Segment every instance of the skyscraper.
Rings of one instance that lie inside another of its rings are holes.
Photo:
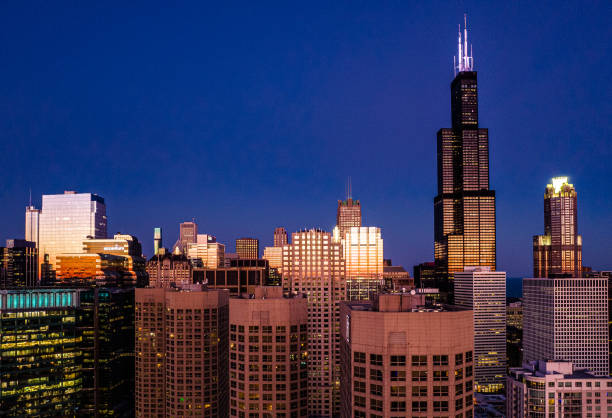
[[[609,375],[608,318],[608,277],[596,277],[594,278],[523,278],[523,362],[535,361],[545,359],[554,359],[570,361],[577,367],[586,369],[598,376]]]
[[[154,230],[154,254],[152,255],[157,255],[162,247],[163,247],[162,238],[162,228],[160,227],[155,227]]]
[[[379,294],[373,303],[355,302],[342,302],[341,307],[341,393],[341,418],[364,417],[471,417],[473,408],[473,360],[474,334],[471,310],[447,306],[426,306],[424,295],[404,293]]]
[[[204,234],[198,234],[196,241],[197,242],[188,244],[185,249],[185,253],[195,267],[204,267],[210,269],[214,269],[224,266],[225,245],[217,242],[215,236]]]
[[[89,193],[77,193],[73,191],[67,191],[62,194],[42,196],[42,206],[39,224],[39,261],[43,262],[46,253],[49,257],[49,264],[55,269],[57,255],[64,253],[70,254],[83,253],[83,241],[88,238],[107,238],[107,227],[106,206],[103,198],[97,195]]]
[[[0,247],[0,288],[23,287],[33,287],[38,285],[38,255],[36,243],[19,239],[9,239],[6,243],[6,247]]]
[[[349,195],[346,200],[338,200],[337,217],[337,221],[336,225],[339,229],[339,235],[343,238],[350,227],[361,227],[361,208],[359,200],[353,200],[349,191]]]
[[[288,237],[286,229],[283,227],[276,227],[274,231],[274,247],[281,247],[288,244]]]
[[[506,272],[492,271],[487,267],[466,267],[464,272],[455,272],[455,304],[473,310],[474,336],[475,390],[479,392],[498,392],[503,390],[506,373]]]
[[[40,209],[36,209],[34,206],[30,205],[26,207],[25,218],[25,240],[28,241],[33,242],[38,246],[39,231],[39,227]]]
[[[180,254],[181,253],[186,254],[187,249],[189,244],[196,243],[198,230],[196,222],[182,222],[180,225],[179,237],[177,241],[172,248],[172,252],[176,254]]]
[[[496,270],[496,237],[495,192],[489,189],[489,149],[488,130],[479,127],[478,112],[477,73],[474,69],[472,56],[468,53],[467,28],[464,28],[463,35],[459,31],[458,50],[458,64],[455,69],[456,75],[451,84],[451,113],[452,127],[440,129],[437,136],[438,194],[434,200],[434,233],[435,237],[434,254],[437,271],[442,278],[452,280],[455,272],[461,272],[465,266],[486,266]]]
[[[545,190],[544,199],[544,235],[537,235],[533,237],[533,249],[534,277],[552,277],[556,275],[565,275],[579,278],[582,274],[582,237],[578,234],[577,211],[577,194],[573,185],[568,183],[568,177],[555,177]]]
[[[345,269],[342,254],[342,244],[334,242],[330,233],[315,229],[292,233],[292,244],[283,247],[283,287],[290,291],[307,295],[308,301],[308,345],[309,349],[308,374],[308,416],[330,417],[339,412],[339,387],[340,383],[339,360],[339,302],[346,299]]]
[[[259,258],[259,240],[255,238],[237,238],[236,241],[236,253],[239,258],[250,259],[255,259]]]

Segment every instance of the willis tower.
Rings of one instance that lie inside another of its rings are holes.
[[[488,129],[479,127],[478,114],[477,71],[475,71],[471,48],[468,53],[467,27],[464,27],[463,36],[459,27],[458,42],[458,54],[455,58],[455,77],[451,84],[451,111],[452,127],[439,129],[437,137],[438,194],[434,200],[434,233],[435,239],[434,252],[437,276],[441,279],[442,289],[452,293],[454,273],[463,271],[466,266],[488,266],[492,270],[496,270],[496,242],[495,191],[489,189],[489,150]]]

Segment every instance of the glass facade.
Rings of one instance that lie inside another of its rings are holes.
[[[434,233],[435,237],[434,252],[437,274],[442,278],[453,279],[453,273],[463,271],[465,266],[486,266],[496,270],[496,231],[495,192],[489,189],[489,159],[488,130],[478,127],[477,73],[473,71],[464,71],[457,74],[451,85],[451,98],[452,128],[439,130],[437,140],[438,166],[438,194],[434,200]]]
[[[65,192],[59,195],[42,195],[42,207],[39,224],[39,259],[42,264],[44,255],[48,254],[48,261],[53,269],[55,269],[56,259],[59,254],[65,253],[70,254],[83,253],[83,241],[89,237],[96,238],[107,238],[107,226],[106,209],[103,197],[88,193]]]
[[[23,287],[35,287],[38,283],[38,254],[35,242],[32,242],[15,239],[7,240],[7,247],[0,247],[0,288]]]

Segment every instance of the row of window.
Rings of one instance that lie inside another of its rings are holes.
[[[455,354],[454,365],[462,365],[464,362],[469,363],[473,361],[473,352],[469,351],[464,354],[462,353]],[[393,355],[389,356],[389,366],[406,366],[407,360],[405,355]],[[428,359],[426,355],[411,355],[411,364],[413,367],[424,366],[428,366]],[[432,364],[435,366],[445,366],[449,365],[449,355],[432,355]],[[370,354],[370,364],[376,366],[383,366],[383,355],[377,354]],[[365,364],[366,362],[366,353],[360,352],[354,352],[354,362]]]

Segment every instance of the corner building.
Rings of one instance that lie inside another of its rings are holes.
[[[380,294],[374,303],[352,301],[341,303],[341,355],[342,373],[341,418],[455,417],[462,418],[473,416],[473,361],[474,333],[471,310],[447,306],[424,306],[425,296],[402,293]]]
[[[283,295],[282,287],[261,287],[255,289],[254,295],[230,299],[230,417],[307,417],[307,322],[307,300],[300,295]]]
[[[202,290],[201,286],[192,285],[183,289],[153,288],[136,289],[136,417],[176,417],[180,416],[219,417],[229,417],[228,358],[229,294],[224,290]]]
[[[339,302],[345,300],[346,294],[345,269],[341,243],[334,243],[330,233],[315,229],[292,233],[292,244],[283,247],[283,287],[292,292],[306,294],[308,302],[308,416],[329,417],[336,415],[339,411],[340,374],[339,365]]]

